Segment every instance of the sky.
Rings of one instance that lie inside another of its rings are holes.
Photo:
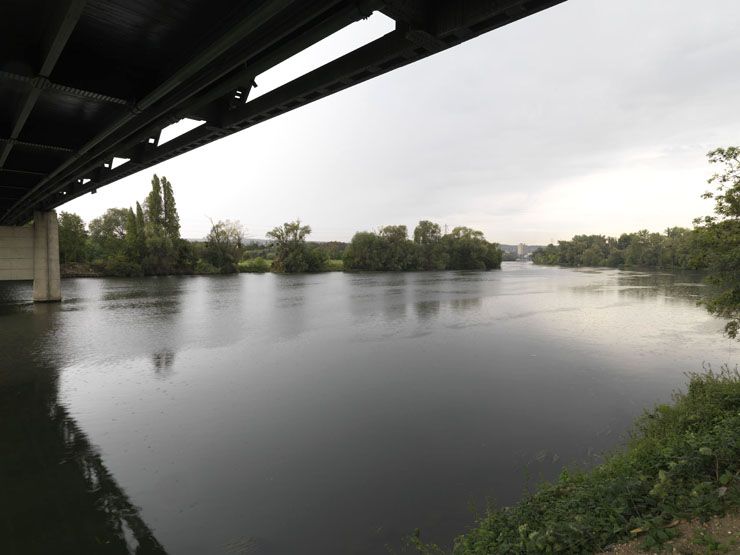
[[[87,223],[111,207],[130,206],[147,195],[152,174],[165,175],[173,184],[184,238],[203,238],[214,220],[238,220],[251,238],[263,238],[268,229],[298,218],[312,227],[311,239],[348,241],[356,231],[375,230],[384,225],[406,224],[411,232],[417,221],[428,218],[450,228],[463,225],[482,230],[489,240],[504,243],[546,244],[582,233],[616,234],[643,229],[659,231],[671,226],[690,226],[693,218],[710,213],[712,204],[699,198],[712,171],[705,154],[714,147],[740,144],[740,32],[740,2],[729,0],[571,0],[400,69],[325,98],[128,177],[68,203],[60,209],[79,213]],[[392,30],[394,22],[376,13],[258,77],[254,97]],[[163,134],[173,136],[196,124],[185,120]]]

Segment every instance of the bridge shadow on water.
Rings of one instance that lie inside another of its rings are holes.
[[[0,304],[0,456],[0,553],[7,555],[48,554],[161,554],[165,551],[126,494],[106,467],[100,454],[58,399],[59,371],[45,356],[43,345],[27,343],[29,337],[44,337],[51,333],[60,305]],[[1,326],[2,319],[11,313],[20,325]]]

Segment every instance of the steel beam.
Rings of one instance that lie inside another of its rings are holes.
[[[104,177],[75,192],[72,198],[136,172],[218,139],[334,93],[358,83],[430,54],[406,39],[403,32],[394,31],[378,39],[274,90],[236,109],[224,111],[220,119],[202,125],[144,154],[139,160],[126,163],[112,170]]]
[[[49,77],[82,13],[86,0],[70,0],[59,23],[55,28],[53,34],[47,38],[46,51],[41,64],[37,81],[42,83]],[[40,95],[42,87],[34,86],[29,92],[23,105],[14,123],[11,133],[10,138],[14,140],[18,138]],[[4,165],[13,147],[13,141],[8,141],[0,154],[0,168]]]
[[[234,73],[228,73],[239,66],[248,68],[251,74],[260,73],[355,21],[371,14],[374,7],[382,5],[382,0],[365,0],[334,10],[330,4],[324,2],[325,10],[318,16],[314,15],[310,27],[306,21],[307,13],[297,12],[289,26],[283,30],[281,35],[269,35],[262,44],[252,44],[231,55],[232,61],[226,62],[229,71],[221,69],[215,80],[190,87],[190,91],[182,93],[180,101],[171,99],[166,107],[145,120],[143,124],[138,121],[151,111],[146,111],[137,118],[123,116],[133,131],[120,130],[124,134],[131,135],[136,132],[133,139],[115,140],[111,137],[108,149],[91,156],[86,166],[72,165],[78,158],[82,158],[80,151],[38,184],[22,199],[0,218],[9,221],[25,218],[14,213],[22,203],[35,204],[50,198],[58,198],[58,193],[66,188],[66,184],[74,180],[76,175],[84,174],[99,166],[102,159],[117,155],[122,150],[127,152],[151,134],[159,132],[162,127],[179,120],[194,109],[216,100],[234,87]],[[300,33],[292,41],[274,44],[279,40],[293,33]],[[208,90],[202,95],[193,97],[204,88]],[[179,112],[172,114],[172,108],[177,108]],[[237,77],[243,83],[244,75]],[[191,103],[183,102],[194,97]],[[188,87],[184,86],[182,91],[188,91]],[[40,195],[33,196],[38,190]],[[226,75],[226,79],[217,80]]]
[[[265,0],[245,17],[200,52],[196,58],[185,64],[143,98],[134,104],[131,110],[94,137],[38,184],[26,195],[12,206],[4,218],[12,217],[15,210],[41,188],[79,160],[87,153],[150,107],[190,79],[237,43],[294,2],[294,0]]]
[[[44,91],[68,95],[85,100],[90,100],[121,105],[130,105],[129,101],[119,98],[70,86],[52,82],[45,78],[39,75],[34,77],[22,75],[5,71],[0,71],[0,80],[15,81],[23,83],[30,87],[40,89]]]
[[[280,26],[272,34],[265,25],[252,35],[240,26],[254,24],[242,21],[135,105],[133,109],[90,141],[42,180],[0,217],[4,222],[17,223],[28,217],[33,209],[48,209],[140,170],[402,66],[559,3],[563,0],[462,0],[428,3],[420,0],[360,0],[361,7],[339,0],[324,3],[311,1],[305,7],[280,16]],[[223,103],[225,95],[250,82],[253,77],[313,43],[356,20],[362,12],[376,7],[398,20],[395,31],[249,102]],[[150,144],[148,139],[168,124],[187,116],[208,117],[207,123],[162,145]],[[269,20],[270,9],[278,11],[291,0],[264,0],[258,12]],[[95,171],[113,156],[125,157],[131,160],[112,170]],[[93,181],[83,183],[80,177],[94,177]],[[317,15],[317,6],[322,6],[321,16]]]
[[[12,146],[17,145],[36,149],[53,151],[68,152],[73,152],[72,148],[56,145],[50,145],[19,140],[12,138],[0,138],[0,142],[6,143],[6,146]]]

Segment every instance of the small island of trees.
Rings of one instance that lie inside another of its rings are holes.
[[[344,253],[344,267],[349,270],[392,271],[466,270],[487,270],[500,268],[503,255],[497,244],[486,241],[482,232],[466,227],[455,227],[450,234],[442,235],[439,224],[424,220],[419,222],[413,233],[413,240],[409,240],[406,225],[384,226],[377,232],[357,232]]]

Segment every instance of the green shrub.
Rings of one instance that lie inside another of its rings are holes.
[[[271,262],[261,257],[257,257],[255,258],[246,260],[239,262],[238,266],[239,272],[252,273],[261,273],[270,272]]]
[[[328,271],[343,271],[344,267],[343,260],[339,259],[330,259],[326,261],[325,270]]]
[[[220,270],[210,263],[202,259],[198,259],[198,261],[196,262],[194,270],[196,274],[207,274],[205,275],[214,274],[219,274]]]
[[[102,265],[102,272],[108,276],[131,277],[143,275],[142,266],[136,262],[128,260],[121,252],[110,256],[98,263],[99,267]]]
[[[675,393],[673,405],[661,405],[639,417],[626,448],[608,457],[604,463],[589,471],[563,471],[557,482],[544,484],[513,507],[491,510],[466,534],[456,539],[453,550],[455,555],[501,553],[589,553],[603,549],[606,545],[640,535],[645,548],[654,548],[671,538],[674,533],[670,525],[675,519],[708,518],[740,505],[740,373],[725,368],[719,373],[691,374],[686,393]],[[425,545],[416,537],[410,541],[421,553],[433,553],[438,547]]]

